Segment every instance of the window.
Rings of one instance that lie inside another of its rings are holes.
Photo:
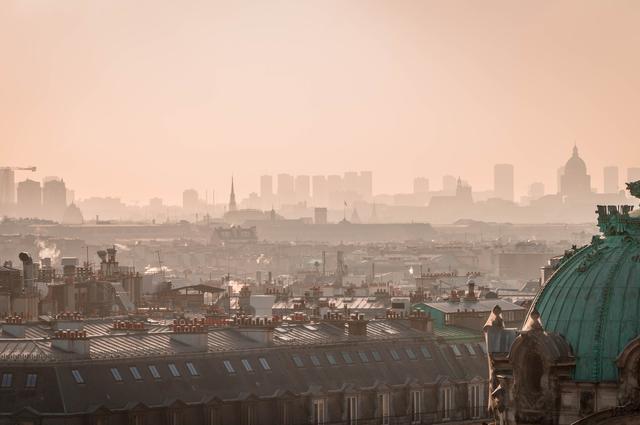
[[[317,367],[321,365],[320,362],[319,358],[315,355],[310,355],[310,358],[313,365]]]
[[[35,388],[37,384],[37,374],[31,373],[26,376],[25,388]]]
[[[4,388],[8,388],[12,386],[12,373],[4,373],[2,376],[2,380],[0,386],[0,387]]]
[[[242,359],[241,362],[247,372],[253,372],[253,368],[249,361],[246,359]]]
[[[123,379],[118,369],[116,368],[111,368],[110,371],[115,381],[119,382],[123,381]]]
[[[156,379],[160,379],[161,377],[161,376],[156,366],[154,365],[149,365],[148,368],[152,376]]]
[[[483,398],[483,385],[479,384],[470,384],[468,387],[468,398],[469,416],[474,419],[479,418],[482,414],[482,407],[484,403]]]
[[[297,367],[304,367],[304,364],[301,358],[297,355],[293,355],[292,358],[294,362]]]
[[[137,367],[133,366],[129,367],[130,372],[134,379],[138,381],[143,379]]]
[[[326,356],[328,362],[332,365],[337,365],[337,361],[334,355],[330,353],[327,353]]]
[[[199,376],[199,373],[195,366],[192,362],[186,362],[185,364],[191,376]]]
[[[169,363],[168,366],[172,376],[175,377],[180,377],[181,375],[178,369],[175,364],[171,363]]]
[[[453,403],[453,391],[451,387],[447,386],[441,388],[440,394],[441,398],[440,402],[442,415],[442,420],[449,420],[454,406]]]
[[[381,393],[377,395],[377,416],[378,420],[377,423],[381,425],[388,425],[390,416],[389,411],[389,393]]]
[[[71,372],[74,379],[77,384],[84,384],[84,380],[82,376],[78,370],[77,369],[73,369]]]
[[[353,362],[353,361],[349,353],[347,352],[343,352],[341,353],[344,360],[346,364],[352,364]]]
[[[405,351],[407,355],[410,360],[416,360],[417,358],[416,354],[415,353],[411,348],[407,347],[405,350]]]
[[[470,343],[466,343],[465,346],[470,355],[475,356],[476,354],[475,350],[471,344]]]
[[[424,358],[427,359],[432,359],[431,354],[427,348],[426,346],[421,346],[421,352]]]
[[[382,361],[382,359],[378,351],[372,351],[372,353],[371,353],[374,360],[378,362]]]
[[[366,353],[362,351],[360,351],[359,350],[358,355],[360,359],[363,363],[367,363],[369,361],[368,357]]]
[[[486,355],[487,354],[487,350],[485,345],[483,344],[479,344],[479,348],[480,347],[482,352]]]
[[[456,357],[461,357],[462,355],[462,354],[458,346],[454,344],[450,346],[451,347]]]
[[[411,402],[411,423],[416,424],[420,423],[421,419],[421,414],[422,410],[421,407],[422,395],[422,391],[418,390],[415,390],[410,392]]]
[[[312,408],[313,417],[312,418],[312,425],[324,425],[325,421],[325,401],[322,399],[318,399],[313,401]]]
[[[346,425],[357,425],[358,413],[357,396],[348,396],[346,399]]]
[[[271,368],[266,358],[262,357],[260,357],[259,360],[259,362],[264,370],[271,370]]]
[[[223,362],[224,366],[228,373],[235,373],[235,370],[232,365],[230,361],[226,360],[224,361]]]
[[[392,349],[389,350],[389,351],[393,359],[397,361],[400,360],[400,357],[396,350]]]

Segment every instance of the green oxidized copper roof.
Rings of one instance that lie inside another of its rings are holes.
[[[570,344],[576,357],[575,380],[593,382],[616,381],[619,375],[614,361],[618,355],[631,340],[640,334],[640,217],[627,206],[619,208],[598,206],[598,224],[603,233],[603,237],[594,237],[591,244],[579,249],[568,252],[557,270],[535,300],[533,308],[538,309],[545,330],[560,333]],[[628,186],[632,193],[637,197],[640,181]]]

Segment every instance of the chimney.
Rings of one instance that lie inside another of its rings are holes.
[[[267,345],[271,345],[273,341],[273,333],[275,325],[273,319],[266,317],[236,316],[234,319],[234,325],[238,326],[240,333],[245,336],[257,342]]]
[[[409,317],[409,321],[411,328],[422,332],[429,333],[433,333],[433,322],[430,314],[419,311],[414,311]]]
[[[206,351],[208,347],[208,335],[207,328],[204,323],[204,319],[195,319],[191,320],[187,319],[175,319],[171,328],[171,340],[189,346],[198,351]]]
[[[467,293],[465,297],[465,301],[476,301],[477,299],[476,295],[475,294],[475,283],[473,279],[469,279],[467,285],[468,285],[468,289]]]
[[[347,323],[348,329],[348,333],[349,337],[366,337],[367,333],[367,328],[368,320],[365,321],[364,314],[360,313],[352,314],[350,319]]]
[[[69,353],[73,353],[85,356],[90,355],[90,341],[87,337],[86,331],[82,330],[74,330],[66,329],[64,330],[57,330],[54,334],[54,338],[52,341],[52,347]]]
[[[32,258],[29,254],[25,252],[21,252],[19,255],[19,259],[23,262],[23,278],[22,287],[28,289],[34,287],[34,277],[35,279],[34,272],[35,266],[33,262]]]
[[[78,312],[64,312],[66,313],[61,313],[56,316],[56,319],[53,324],[53,329],[57,331],[60,330],[71,330],[78,331],[83,330],[83,319],[82,315]]]
[[[23,321],[22,316],[9,316],[5,318],[5,322],[2,326],[2,331],[8,335],[15,338],[24,338],[25,336],[26,325]]]
[[[78,265],[78,259],[75,257],[63,257],[61,262],[63,269],[63,274],[65,278],[72,278],[76,276],[76,269]]]

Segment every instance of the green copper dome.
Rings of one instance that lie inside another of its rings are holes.
[[[625,206],[619,208],[598,206],[598,224],[603,233],[603,237],[594,237],[590,245],[569,251],[554,274],[535,299],[533,307],[540,313],[544,330],[561,334],[571,346],[576,357],[574,380],[592,382],[617,381],[618,372],[615,362],[616,358],[629,342],[640,334],[640,218],[631,213],[633,207]],[[640,181],[628,186],[636,197]]]

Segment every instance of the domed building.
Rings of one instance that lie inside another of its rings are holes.
[[[504,328],[500,310],[496,308],[485,326],[485,332],[490,361],[490,406],[499,424],[623,424],[640,423],[640,216],[634,213],[632,206],[597,206],[598,224],[602,234],[594,237],[589,245],[568,250],[552,275],[536,296],[521,331]],[[640,181],[628,185],[632,195],[640,198]]]
[[[572,156],[567,162],[564,167],[564,172],[560,178],[560,189],[559,191],[561,195],[574,198],[583,198],[591,195],[591,178],[587,173],[587,168],[583,159],[579,156],[577,146],[574,146]]]

